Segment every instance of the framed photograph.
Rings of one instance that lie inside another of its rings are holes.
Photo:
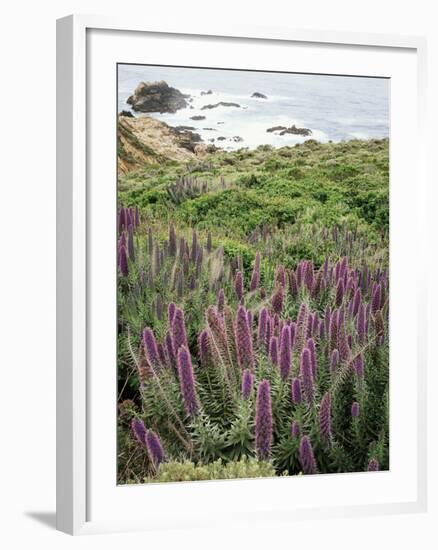
[[[57,258],[57,523],[60,530],[73,534],[122,530],[206,526],[235,522],[420,511],[426,509],[426,444],[425,285],[421,268],[425,257],[424,96],[425,43],[421,38],[272,29],[207,29],[151,28],[138,22],[87,16],[71,16],[58,21],[57,44]]]

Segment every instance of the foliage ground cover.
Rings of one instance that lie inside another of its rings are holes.
[[[310,139],[300,146],[275,149],[268,146],[229,153],[218,151],[201,160],[182,163],[160,161],[119,179],[118,373],[119,377],[118,482],[127,483],[361,471],[389,468],[388,387],[389,382],[388,333],[389,278],[388,269],[388,140],[376,140],[321,144]]]

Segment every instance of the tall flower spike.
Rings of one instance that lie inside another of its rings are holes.
[[[217,302],[217,308],[220,313],[223,313],[225,301],[225,298],[223,289],[221,288],[218,293]]]
[[[176,305],[172,302],[171,301],[168,305],[168,323],[171,328],[173,321],[176,309]]]
[[[352,312],[354,317],[358,314],[362,299],[362,296],[360,286],[356,291],[353,299],[353,303]]]
[[[119,265],[121,274],[125,277],[127,277],[129,273],[129,271],[127,255],[125,246],[122,245],[119,250]]]
[[[247,368],[252,371],[254,367],[254,362],[252,340],[248,324],[246,309],[242,306],[239,306],[236,322],[236,340],[237,352],[239,364],[242,370]]]
[[[373,294],[371,308],[373,315],[381,308],[381,286],[379,283],[375,288]]]
[[[359,307],[357,318],[357,328],[358,338],[359,344],[364,345],[367,335],[367,322],[366,307],[362,302]]]
[[[276,365],[278,364],[278,337],[276,336],[272,336],[270,340],[269,349],[269,356],[273,364]]]
[[[268,316],[268,312],[266,308],[262,308],[259,315],[258,326],[258,332],[257,336],[258,344],[261,346],[263,346],[266,340],[267,320]]]
[[[359,403],[355,401],[355,402],[352,403],[351,410],[351,414],[353,418],[355,418],[359,417],[360,411],[360,407]]]
[[[150,328],[146,328],[143,332],[143,340],[146,357],[152,367],[158,366],[160,362],[156,340],[154,334]]]
[[[199,407],[192,364],[190,354],[185,346],[179,347],[178,356],[178,372],[182,397],[183,397],[184,407],[187,415],[192,416],[198,412]]]
[[[309,338],[307,341],[307,348],[309,349],[311,362],[312,371],[312,375],[314,379],[316,378],[317,370],[317,359],[315,342],[314,342],[313,338]]]
[[[364,363],[362,354],[359,354],[354,360],[354,367],[356,374],[359,378],[363,378],[364,376]]]
[[[208,348],[210,347],[208,331],[204,329],[200,334],[198,341],[199,357],[201,366],[205,368],[208,365],[210,349]]]
[[[277,314],[279,314],[282,312],[284,303],[284,290],[283,286],[279,285],[275,291],[272,296],[271,302],[273,311]]]
[[[292,297],[296,297],[298,293],[298,285],[295,272],[292,270],[288,270],[289,291]]]
[[[244,293],[243,284],[243,275],[241,271],[237,271],[234,282],[234,289],[237,297],[239,301],[241,301],[243,297],[243,291]]]
[[[326,444],[330,444],[332,435],[331,428],[331,397],[329,392],[326,392],[323,397],[321,401],[319,413],[319,420],[320,432],[321,440]]]
[[[137,418],[133,418],[131,422],[131,429],[134,436],[137,440],[137,441],[143,445],[146,445],[146,429],[143,421]]]
[[[257,454],[260,460],[266,460],[270,457],[272,441],[272,429],[273,425],[272,414],[272,410],[269,380],[263,379],[259,384],[257,392],[256,407],[256,411],[255,444]]]
[[[294,420],[292,423],[291,428],[291,435],[293,439],[296,439],[300,437],[300,427],[297,421]]]
[[[299,378],[293,378],[291,386],[291,390],[292,402],[297,405],[301,403],[302,401],[302,397],[301,382]]]
[[[164,452],[161,443],[160,439],[156,433],[149,429],[146,434],[146,445],[148,453],[149,458],[156,468],[158,468],[160,464],[164,461]]]
[[[256,254],[254,266],[251,278],[250,287],[250,291],[252,292],[256,290],[259,286],[260,282],[260,254],[258,251]]]
[[[169,255],[173,257],[175,257],[177,252],[177,239],[174,226],[170,224],[169,229]]]
[[[172,333],[174,344],[176,354],[181,346],[188,348],[188,345],[186,331],[183,310],[176,307],[172,324]]]
[[[336,372],[338,364],[339,364],[339,353],[337,349],[334,349],[331,354],[330,357],[330,371],[333,375]]]
[[[242,381],[241,392],[243,400],[247,400],[250,396],[252,392],[254,379],[254,376],[250,370],[246,369],[243,372]]]
[[[301,357],[300,373],[303,385],[303,389],[305,398],[307,403],[310,404],[314,401],[314,388],[312,372],[310,352],[306,347],[302,352]]]
[[[291,352],[290,333],[290,329],[287,325],[283,327],[281,332],[280,349],[280,357],[279,361],[280,373],[284,382],[288,379],[291,367]]]
[[[370,471],[378,471],[380,470],[380,466],[378,461],[374,458],[371,458],[368,464],[367,470]]]
[[[133,238],[133,226],[129,224],[128,233],[128,251],[129,257],[131,261],[135,261],[134,236]]]
[[[312,446],[309,437],[305,435],[301,438],[299,450],[299,458],[303,472],[303,473],[308,475],[317,473],[317,468]]]
[[[343,301],[344,295],[344,284],[342,279],[339,279],[336,290],[335,303],[338,308],[340,307]]]

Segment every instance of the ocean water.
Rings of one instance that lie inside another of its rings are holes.
[[[171,114],[148,113],[152,116],[173,126],[182,125],[194,127],[206,143],[215,138],[215,144],[229,150],[245,147],[254,148],[262,144],[270,144],[275,147],[299,143],[310,138],[323,142],[389,137],[389,110],[390,88],[389,80],[379,78],[260,72],[133,65],[118,65],[118,110],[132,110],[126,101],[140,82],[164,80],[170,85],[191,96],[193,100],[191,106]],[[292,125],[312,129],[312,135],[307,137],[288,134],[281,136],[265,131],[270,127],[280,125],[288,127]],[[203,105],[217,103],[221,101],[238,103],[241,107],[219,107],[209,110],[200,110]],[[250,98],[255,91],[265,94],[267,99]],[[203,115],[207,119],[195,122],[189,118],[196,115]],[[201,91],[212,90],[213,94],[201,96]],[[243,138],[242,142],[237,143],[232,139],[236,136]],[[219,136],[225,137],[225,141],[216,141]]]

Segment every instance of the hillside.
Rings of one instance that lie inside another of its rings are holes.
[[[146,165],[154,165],[169,161],[184,162],[203,155],[208,147],[200,143],[200,137],[187,127],[174,128],[147,115],[137,117],[118,115],[118,166],[119,174],[125,174],[139,169]]]

